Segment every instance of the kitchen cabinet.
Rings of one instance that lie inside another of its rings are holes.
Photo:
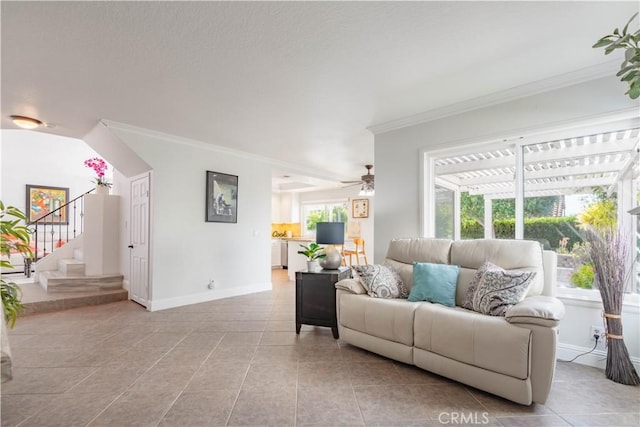
[[[279,239],[272,239],[271,242],[271,267],[282,267],[281,241]]]
[[[271,209],[272,221],[274,223],[296,223],[300,221],[300,208],[299,195],[296,193],[272,193],[272,205]]]

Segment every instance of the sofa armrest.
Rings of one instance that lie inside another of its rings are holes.
[[[558,299],[554,297],[542,296],[527,297],[521,302],[514,305],[506,311],[505,316],[506,320],[510,323],[522,323],[533,324],[542,326],[553,327],[558,325],[560,320],[564,317],[565,311],[563,303]]]
[[[367,292],[366,290],[358,280],[349,278],[338,281],[335,285],[335,288],[344,290],[354,294],[366,294]]]

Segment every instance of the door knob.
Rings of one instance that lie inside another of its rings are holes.
[[[135,247],[132,245],[128,245],[128,249],[129,248],[131,249]]]

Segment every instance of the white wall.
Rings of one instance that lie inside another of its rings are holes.
[[[88,158],[99,157],[99,154],[81,140],[36,131],[7,129],[2,129],[0,135],[0,150],[1,154],[0,173],[0,199],[7,205],[14,205],[27,214],[26,191],[26,184],[59,187],[69,188],[69,200],[72,200],[95,187],[95,172],[83,164]],[[40,233],[37,237],[40,252],[45,246],[48,251],[52,250],[51,244],[59,239],[65,241],[74,239],[74,209],[69,208],[69,226],[64,225],[53,227],[54,235],[52,240],[49,227],[46,233]],[[81,205],[77,205],[75,212],[75,225],[76,235],[80,235]],[[113,169],[109,163],[106,175],[107,181],[112,182]]]
[[[203,143],[175,138],[171,136],[113,127],[110,129],[145,162],[152,168],[151,189],[151,279],[152,283],[151,310],[159,309],[209,300],[227,296],[271,289],[270,242],[271,204],[271,166],[256,158],[224,150],[217,150]],[[239,179],[238,204],[238,220],[236,224],[205,222],[205,179],[207,170],[237,175]],[[210,279],[214,280],[216,288],[208,291],[207,286]]]
[[[22,130],[13,130],[2,129],[0,133],[1,168],[0,177],[0,198],[6,204],[10,204],[26,211],[26,184],[69,188],[69,195],[72,199],[95,187],[93,180],[95,176],[94,171],[84,165],[84,160],[100,156],[81,140],[34,131]],[[110,165],[106,177],[108,181],[112,181],[112,169]]]
[[[532,129],[638,107],[638,102],[631,101],[624,95],[625,87],[613,76],[591,81],[437,120],[375,135],[376,182],[375,229],[375,258],[378,263],[384,258],[388,243],[393,237],[408,237],[420,235],[420,197],[419,192],[420,150],[430,147],[451,147],[472,141],[490,140],[521,131],[525,133]],[[575,353],[580,350],[588,350],[588,332],[591,325],[600,315],[601,305],[578,306],[574,304],[566,304],[567,314],[561,325],[561,345],[568,352]],[[628,310],[623,315],[625,326],[624,336],[632,356],[639,358],[639,330],[640,321],[637,310]]]

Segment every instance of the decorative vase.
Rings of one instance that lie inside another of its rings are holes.
[[[315,261],[307,261],[307,271],[313,273],[318,272],[322,269],[318,261],[317,260]]]
[[[326,258],[320,259],[319,263],[322,268],[326,270],[336,270],[341,266],[342,262],[342,256],[340,252],[336,249],[334,245],[328,245],[325,249]]]
[[[100,195],[109,195],[110,189],[108,186],[98,185],[97,185],[95,189],[95,194]]]

